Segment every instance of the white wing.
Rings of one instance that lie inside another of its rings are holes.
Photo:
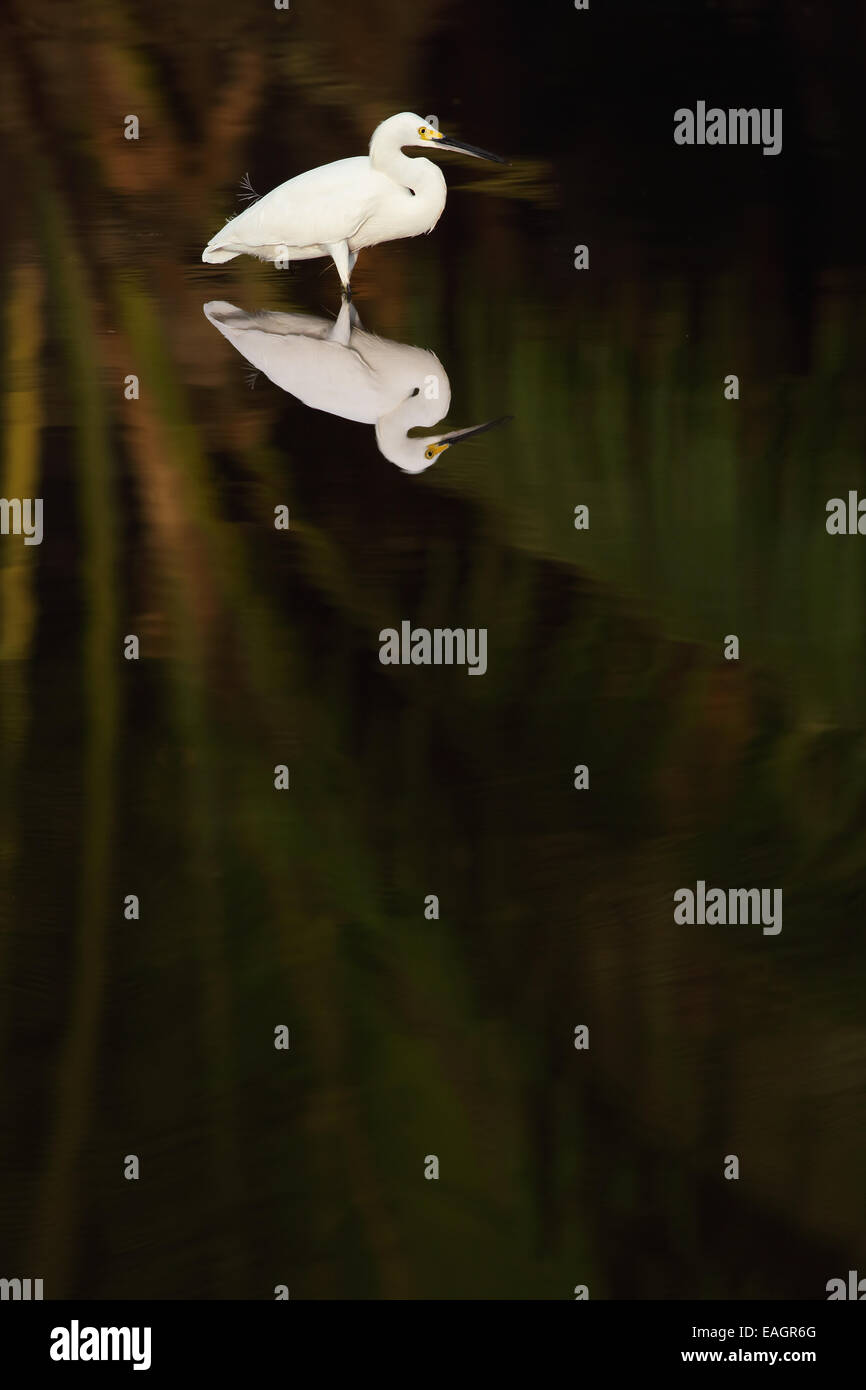
[[[349,239],[374,211],[383,194],[394,191],[391,180],[373,169],[367,156],[343,159],[308,171],[280,185],[232,220],[210,240],[209,246],[271,246],[302,247],[331,244]]]
[[[412,415],[402,428],[403,436],[412,425],[435,424],[450,407],[450,386],[440,362],[432,352],[382,339],[359,328],[349,330],[349,308],[344,302],[338,322],[311,316],[278,312],[248,314],[226,301],[211,301],[203,306],[204,315],[239,352],[274,383],[309,406],[354,421],[372,424],[404,402]],[[445,397],[428,406],[422,387],[433,376],[441,383],[440,393]]]

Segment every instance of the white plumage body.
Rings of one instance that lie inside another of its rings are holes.
[[[212,301],[204,306],[205,316],[238,351],[281,389],[292,394],[309,407],[355,421],[372,425],[407,401],[412,400],[412,426],[432,427],[449,411],[451,396],[449,380],[437,356],[431,351],[382,338],[361,328],[353,307],[343,306],[337,321],[303,314],[273,311],[250,314],[225,301]],[[436,393],[432,400],[424,389],[426,382],[436,382]]]
[[[340,160],[302,174],[282,184],[227,223],[207,246],[203,259],[218,259],[208,253],[252,254],[270,262],[280,258],[290,262],[330,255],[333,244],[346,242],[351,253],[387,240],[418,235],[432,231],[446,204],[446,182],[440,170],[428,160],[406,160],[407,164],[427,165],[425,197],[373,168],[367,155]],[[410,172],[417,182],[417,172]]]
[[[402,146],[447,149],[504,162],[495,156],[444,137],[439,131],[412,113],[402,113],[383,122],[372,135],[369,155],[344,159],[310,170],[278,186],[230,221],[208,243],[201,258],[207,263],[222,263],[245,253],[284,267],[294,261],[329,256],[335,261],[345,292],[350,293],[350,276],[360,249],[382,242],[429,233],[439,220],[446,204],[447,186],[441,170],[427,158],[408,158]]]

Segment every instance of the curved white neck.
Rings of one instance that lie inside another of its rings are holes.
[[[402,186],[410,188],[417,193],[444,178],[436,165],[426,158],[410,158],[402,152],[402,148],[387,139],[378,140],[374,137],[370,145],[369,155],[372,167]]]
[[[442,410],[434,409],[435,421],[429,419],[431,412],[422,393],[402,402],[396,407],[379,418],[375,426],[377,443],[381,453],[391,462],[406,471],[415,473],[423,471],[432,461],[424,460],[424,450],[429,443],[435,442],[428,438],[409,437],[408,431],[414,427],[429,425],[441,418]]]

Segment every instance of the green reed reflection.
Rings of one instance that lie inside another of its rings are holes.
[[[453,420],[515,419],[408,479],[380,458],[366,428],[313,413],[265,381],[250,393],[235,353],[201,316],[206,299],[319,314],[332,286],[242,265],[218,283],[196,260],[251,152],[281,176],[324,159],[411,99],[457,11],[381,3],[393,48],[351,11],[339,33],[321,4],[292,14],[293,42],[279,46],[243,3],[219,18],[210,5],[119,7],[90,0],[71,41],[20,32],[20,78],[9,90],[27,197],[16,208],[4,327],[6,496],[44,487],[52,529],[41,552],[2,553],[3,973],[9,1116],[3,1179],[25,1213],[0,1220],[0,1243],[10,1270],[29,1260],[52,1296],[265,1297],[283,1281],[297,1298],[560,1298],[587,1282],[594,1297],[818,1297],[866,1232],[859,1085],[866,1049],[859,993],[864,892],[863,554],[856,541],[826,537],[824,502],[856,484],[863,433],[863,312],[857,282],[829,269],[814,290],[807,366],[780,370],[791,321],[781,291],[766,290],[759,335],[751,311],[763,256],[741,273],[656,271],[649,252],[623,280],[538,272],[538,245],[555,265],[563,234],[543,231],[569,186],[555,160],[515,157],[513,185],[458,197],[436,240],[372,253],[357,294],[371,331],[436,351],[453,382]],[[770,945],[746,929],[684,933],[672,920],[672,892],[698,879],[783,886],[786,927]],[[403,619],[488,628],[490,666],[483,680],[378,665],[378,631]],[[728,1151],[749,1157],[736,1196],[719,1179]],[[602,208],[593,256],[617,240],[616,214]],[[124,112],[137,111],[146,137],[131,150],[120,135]],[[458,114],[475,127],[491,106],[482,88]],[[578,1022],[591,1027],[591,1063],[570,1045]],[[142,1183],[121,1180],[124,1153],[141,1153]],[[122,637],[141,634],[142,662],[122,662]],[[722,662],[722,637],[738,632],[744,660]],[[590,764],[591,793],[573,791],[571,768]],[[291,531],[273,531],[275,505],[291,506]],[[439,1185],[422,1179],[426,1153],[442,1162]],[[723,400],[723,377],[737,371],[741,401]],[[271,1047],[278,1023],[292,1029],[288,1055]],[[124,921],[122,902],[140,893],[142,920]],[[291,767],[291,792],[274,791],[273,768]],[[574,531],[576,504],[590,505],[590,531]],[[441,919],[424,920],[425,894],[440,896]],[[124,401],[126,374],[139,375],[140,400]]]

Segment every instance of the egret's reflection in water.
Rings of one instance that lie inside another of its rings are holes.
[[[250,363],[276,385],[311,407],[356,422],[374,425],[378,449],[390,461],[406,472],[421,473],[447,448],[509,419],[505,417],[434,436],[412,437],[409,432],[415,428],[431,429],[447,415],[451,399],[450,380],[434,352],[389,340],[363,330],[356,308],[345,300],[336,321],[304,314],[269,311],[251,314],[224,301],[212,301],[202,306],[206,317]]]

